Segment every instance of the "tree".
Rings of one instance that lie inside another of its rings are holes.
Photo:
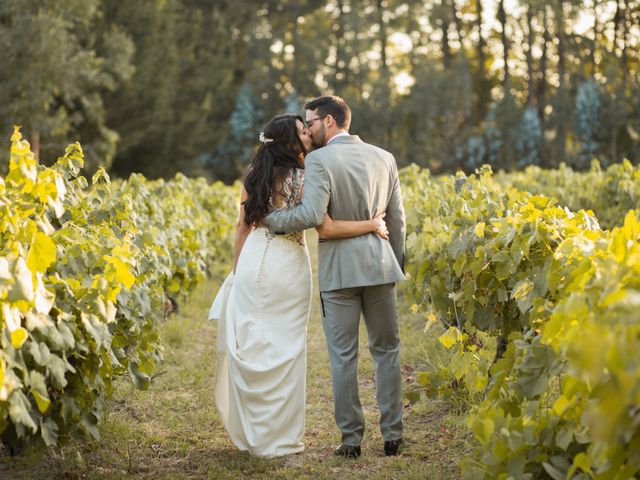
[[[23,132],[30,140],[36,157],[45,163],[53,162],[59,151],[71,140],[82,141],[85,154],[85,167],[91,174],[100,164],[109,167],[120,136],[108,126],[103,98],[106,93],[115,89],[132,75],[131,58],[134,48],[130,38],[118,26],[104,22],[101,18],[101,2],[97,0],[65,0],[44,2],[36,0],[4,0],[0,15],[0,63],[4,66],[0,73],[0,117],[5,121],[0,127],[3,138],[7,138],[12,125],[23,125]]]
[[[590,80],[581,84],[578,88],[576,98],[575,117],[576,131],[581,142],[579,155],[576,162],[578,167],[585,169],[590,166],[591,160],[595,158],[599,150],[599,135],[601,127],[601,115],[602,103],[597,85],[594,80]]]
[[[491,82],[486,67],[487,62],[486,43],[482,29],[483,23],[483,17],[482,0],[474,0],[475,12],[475,22],[477,34],[476,50],[476,67],[474,77],[474,91],[476,94],[476,99],[473,117],[475,125],[484,120],[491,98]]]
[[[449,35],[449,30],[451,23],[451,10],[448,4],[448,0],[441,0],[439,4],[434,4],[431,11],[430,20],[435,28],[439,29],[441,33],[441,47],[443,56],[442,59],[444,68],[446,69],[450,68],[452,56]]]
[[[534,12],[531,3],[527,3],[526,8],[526,25],[527,39],[526,52],[527,74],[527,105],[533,105],[535,102],[535,96],[534,81],[535,77],[533,63],[533,55],[532,51],[534,46],[534,39],[533,22]]]
[[[604,165],[627,157],[639,161],[638,92],[640,1],[520,0],[487,2],[483,0],[283,0],[279,2],[219,0],[147,0],[138,3],[113,0],[5,0],[0,11],[0,57],[7,67],[0,72],[0,116],[3,132],[18,120],[45,160],[70,140],[80,139],[89,150],[90,168],[115,156],[110,172],[124,176],[135,170],[151,177],[170,176],[178,172],[231,180],[238,167],[219,161],[234,139],[245,153],[255,148],[255,133],[270,117],[318,95],[337,94],[348,100],[353,112],[352,132],[393,151],[401,164],[416,162],[440,172],[476,167],[479,161],[489,161],[497,168],[515,168],[520,163],[531,163],[534,150],[539,149],[536,159],[548,168],[564,162],[580,162],[592,132],[583,130],[586,108],[583,83],[593,80],[599,89],[601,126],[597,133],[598,155]],[[239,139],[234,125],[245,88],[250,90],[255,117],[252,134]],[[523,125],[531,125],[534,142],[522,139]],[[584,28],[584,11],[596,13],[592,24]],[[537,117],[526,107],[537,108]],[[540,140],[537,121],[544,134]],[[409,82],[397,89],[403,78]]]
[[[559,164],[566,161],[567,145],[567,124],[570,117],[568,105],[569,101],[566,83],[566,50],[565,15],[564,9],[565,5],[565,0],[555,0],[553,4],[554,17],[555,21],[555,30],[558,41],[557,51],[558,59],[558,88],[553,102],[555,114],[555,124],[557,135],[556,139],[557,146],[554,152],[554,156]]]
[[[240,177],[251,158],[258,140],[259,123],[262,117],[263,113],[260,109],[250,86],[246,85],[241,88],[236,100],[236,104],[231,117],[229,134],[219,147],[216,155],[206,158],[207,162],[214,173],[214,178],[229,183]]]
[[[236,2],[229,0],[214,2],[195,0],[159,0],[123,3],[117,0],[104,0],[106,12],[131,36],[137,46],[133,62],[136,69],[135,74],[122,88],[107,97],[107,103],[110,123],[117,126],[122,142],[114,163],[114,172],[125,177],[133,171],[141,172],[150,177],[171,176],[180,171],[194,175],[209,174],[202,167],[202,158],[215,151],[229,133],[229,120],[239,88],[246,82],[251,59],[247,57],[248,43],[243,37],[251,32],[257,20],[254,11],[261,3],[256,1]]]
[[[504,6],[504,0],[499,0],[497,15],[498,20],[501,26],[500,35],[502,45],[504,69],[503,83],[504,95],[508,95],[508,91],[510,87],[509,52],[509,41],[506,28],[507,24],[507,18]]]
[[[517,133],[515,148],[519,155],[517,167],[522,168],[532,165],[540,165],[542,162],[542,146],[544,138],[542,126],[537,109],[532,106],[528,106],[524,109]]]

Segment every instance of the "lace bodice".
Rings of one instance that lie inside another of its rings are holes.
[[[292,169],[290,174],[285,177],[274,186],[274,193],[269,199],[269,211],[291,208],[301,203],[303,191],[304,179],[304,169]],[[305,244],[304,231],[294,232],[280,236],[279,237],[293,240],[301,245]]]

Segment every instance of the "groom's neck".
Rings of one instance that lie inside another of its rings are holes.
[[[326,144],[327,144],[336,136],[340,134],[347,134],[348,136],[348,131],[345,129],[335,129],[335,130],[327,135],[327,137]]]

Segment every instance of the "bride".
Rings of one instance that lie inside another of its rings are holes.
[[[234,268],[223,284],[213,303],[209,318],[219,320],[217,344],[217,360],[214,393],[216,407],[232,441],[238,448],[254,455],[272,457],[303,451],[306,368],[306,337],[312,286],[310,262],[303,232],[273,236],[263,224],[264,217],[274,209],[289,208],[301,203],[304,174],[304,157],[311,147],[311,138],[300,115],[284,114],[270,119],[260,137],[261,143],[245,175],[235,239]],[[336,221],[327,216],[318,230],[319,238],[345,238],[374,233],[386,239],[388,233],[382,214],[368,221]]]

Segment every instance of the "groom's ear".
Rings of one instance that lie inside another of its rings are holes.
[[[329,126],[331,126],[331,122],[333,122],[333,126],[337,126],[335,118],[330,114],[327,114],[325,118],[328,119],[329,119]]]

